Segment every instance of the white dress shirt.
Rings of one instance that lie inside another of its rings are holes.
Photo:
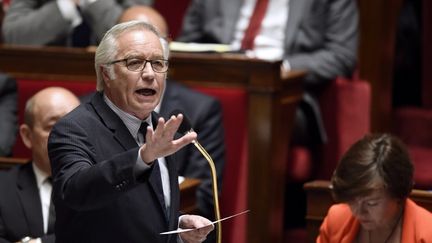
[[[52,184],[46,180],[50,176],[38,168],[34,162],[32,164],[35,175],[41,201],[42,208],[43,224],[43,229],[45,234],[47,233],[48,229],[49,209],[51,201]]]
[[[289,0],[269,0],[268,6],[260,29],[254,40],[254,49],[246,54],[251,57],[267,60],[280,60],[283,58],[284,52],[285,30],[288,18]],[[236,27],[233,41],[231,44],[232,48],[238,50],[240,49],[244,34],[249,24],[250,19],[253,13],[257,0],[244,0]]]
[[[82,23],[82,19],[81,15],[78,10],[76,4],[71,0],[57,0],[57,4],[62,15],[65,19],[70,21],[71,22],[70,31],[71,31],[77,26]]]

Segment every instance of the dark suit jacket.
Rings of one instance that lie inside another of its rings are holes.
[[[329,80],[333,80],[338,76],[350,76],[355,67],[357,58],[358,16],[356,1],[352,0],[289,0],[288,21],[286,26],[283,59],[288,60],[293,70],[306,70],[307,74],[305,79],[306,93],[303,103],[303,111],[315,124],[310,129],[314,129],[323,142],[327,139],[321,117],[319,106],[316,97]],[[235,29],[243,0],[192,0],[190,5],[185,15],[181,33],[177,40],[187,42],[205,42],[230,44],[234,37]]]
[[[0,73],[0,112],[1,116],[0,121],[0,130],[2,134],[0,137],[0,156],[11,156],[13,146],[17,135],[18,126],[17,125],[17,94],[17,85],[15,79],[8,76]]]
[[[214,98],[204,94],[197,92],[171,80],[167,80],[166,89],[159,113],[166,118],[176,109],[182,110],[188,117],[194,130],[198,135],[198,140],[214,160],[217,173],[218,185],[218,189],[221,189],[222,178],[225,160],[224,132],[222,118],[222,110],[220,102]],[[197,178],[201,179],[201,184],[197,192],[198,206],[201,215],[209,218],[213,218],[214,209],[211,176],[210,168],[206,160],[192,143],[176,153],[176,159],[179,166],[179,174],[186,177]]]
[[[14,44],[37,45],[41,46],[50,45],[64,46],[67,42],[67,38],[70,33],[71,22],[63,17],[60,11],[56,0],[13,0],[5,16],[3,23],[3,34],[4,42]],[[152,0],[99,0],[82,10],[81,14],[92,31],[92,38],[99,42],[107,30],[116,24],[124,9],[136,4],[151,5]]]
[[[140,170],[136,164],[139,147],[127,128],[122,121],[105,103],[101,93],[96,93],[90,102],[83,104],[58,121],[52,130],[49,139],[48,146],[53,175],[53,193],[56,212],[56,234],[57,242],[65,243],[86,242],[116,242],[141,243],[176,242],[176,235],[162,236],[160,232],[177,229],[179,210],[179,193],[176,164],[171,157],[166,157],[170,179],[171,193],[171,207],[167,214],[161,193],[157,187],[156,178],[161,175],[154,172],[155,165],[146,171]],[[153,121],[156,126],[157,113],[152,113]]]
[[[53,234],[48,235],[44,235],[42,209],[39,193],[36,182],[36,178],[32,168],[31,161],[29,163],[17,166],[8,171],[4,171],[0,172],[0,242],[16,242],[28,235],[33,238],[41,238],[43,243],[54,242],[55,238]]]

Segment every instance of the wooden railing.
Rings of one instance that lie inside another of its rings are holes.
[[[30,160],[23,158],[16,158],[4,157],[0,157],[0,170],[5,170],[9,169],[14,166],[17,165],[26,163]]]

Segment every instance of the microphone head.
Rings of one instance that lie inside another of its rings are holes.
[[[183,116],[183,120],[178,130],[178,133],[184,134],[192,130],[193,130],[190,120],[187,116],[184,111],[177,109],[176,109],[172,111],[169,116],[170,118],[173,114],[174,115],[176,116],[181,113]]]

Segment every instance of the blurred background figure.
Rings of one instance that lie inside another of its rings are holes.
[[[225,161],[224,129],[222,119],[222,110],[220,102],[214,98],[191,89],[175,81],[168,78],[166,81],[166,87],[161,102],[155,110],[165,118],[169,118],[171,112],[177,109],[182,110],[188,117],[194,130],[198,135],[198,140],[201,144],[208,152],[214,160],[217,172],[218,186],[220,192],[223,176],[223,172]],[[180,176],[200,179],[201,183],[197,192],[199,214],[208,218],[214,218],[214,208],[210,167],[205,159],[192,143],[180,150],[176,153]],[[155,26],[161,33],[164,37],[168,35],[168,27],[164,18],[153,8],[146,6],[135,6],[124,12],[119,21],[141,20],[149,23]]]
[[[151,0],[12,0],[3,20],[3,37],[5,43],[44,46],[50,45],[55,46],[72,46],[83,47],[97,44],[101,39],[107,30],[117,23],[123,11],[132,6],[137,4],[150,5],[154,2]]]
[[[3,20],[4,16],[4,14],[5,10],[4,12],[3,0],[0,0],[0,28],[2,25]],[[3,41],[2,33],[0,30],[0,43],[4,42]]]
[[[422,84],[421,86],[422,72],[422,17],[421,10],[422,12],[421,0],[404,0],[397,20],[397,24],[395,40],[395,53],[393,73],[393,106],[396,107],[413,106],[422,107]]]
[[[74,94],[64,88],[52,87],[40,91],[27,101],[24,116],[24,123],[20,127],[20,134],[27,148],[31,150],[32,154],[32,160],[28,163],[14,167],[8,171],[2,171],[0,175],[0,241],[15,242],[55,242],[54,229],[54,225],[55,215],[53,206],[51,206],[51,192],[52,188],[50,180],[51,176],[51,170],[47,148],[47,139],[52,127],[56,121],[79,105],[79,100]]]
[[[297,112],[293,138],[293,143],[311,147],[326,141],[326,135],[323,125],[318,102],[316,98],[327,84],[338,76],[350,76],[355,68],[357,57],[358,17],[356,1],[348,0],[325,1],[313,0],[234,0],[230,1],[192,0],[185,15],[181,32],[177,40],[183,42],[214,43],[230,44],[235,50],[244,50],[249,56],[267,60],[283,60],[281,71],[283,76],[290,70],[302,70],[307,71],[305,82],[306,92]]]
[[[344,155],[335,171],[331,181],[334,199],[342,203],[331,206],[321,226],[317,242],[322,243],[338,242],[342,243],[355,242],[429,242],[432,238],[432,232],[429,228],[432,224],[432,214],[408,198],[413,186],[413,166],[405,145],[395,137],[387,134],[379,134],[366,136],[354,144]]]
[[[235,50],[244,51],[249,57],[270,60],[282,60],[281,71],[282,78],[286,76],[290,70],[302,70],[307,72],[304,81],[304,95],[297,108],[291,137],[291,147],[301,146],[307,148],[310,152],[312,164],[319,164],[320,149],[321,145],[327,142],[327,134],[325,130],[318,98],[326,87],[339,76],[350,77],[355,69],[357,60],[358,32],[358,11],[356,1],[348,0],[323,1],[319,0],[237,0],[228,1],[192,0],[184,17],[182,29],[176,41],[184,42],[215,43],[228,44]],[[305,227],[304,217],[306,211],[305,194],[303,188],[303,182],[288,182],[286,186],[285,229],[292,228]]]
[[[17,124],[17,100],[18,100],[16,80],[3,73],[0,73],[0,112],[1,116],[0,121],[0,129],[1,133],[0,140],[0,156],[11,156],[13,147],[17,134],[18,127]]]
[[[150,6],[138,5],[129,8],[123,12],[118,22],[120,23],[135,20],[140,20],[145,22],[150,23],[156,27],[160,33],[166,37],[168,37],[169,33],[168,26],[166,21],[162,15],[156,10]]]
[[[318,164],[321,145],[327,142],[327,134],[325,130],[318,98],[327,85],[339,76],[350,76],[355,69],[357,58],[358,16],[356,1],[348,0],[325,1],[313,0],[238,0],[228,1],[192,0],[184,17],[182,28],[177,40],[183,42],[216,43],[228,44],[235,50],[243,51],[250,57],[268,60],[282,60],[281,75],[285,76],[291,70],[303,70],[307,72],[304,81],[305,91],[296,111],[291,138],[291,146],[302,146],[309,149],[312,163]],[[286,227],[292,227],[302,226],[305,212],[305,198],[302,187],[302,183],[292,183],[286,186],[291,193],[287,191],[287,197],[293,193],[299,196],[287,198],[295,207],[286,207]],[[299,210],[297,206],[304,207]],[[299,224],[291,222],[302,222]]]

